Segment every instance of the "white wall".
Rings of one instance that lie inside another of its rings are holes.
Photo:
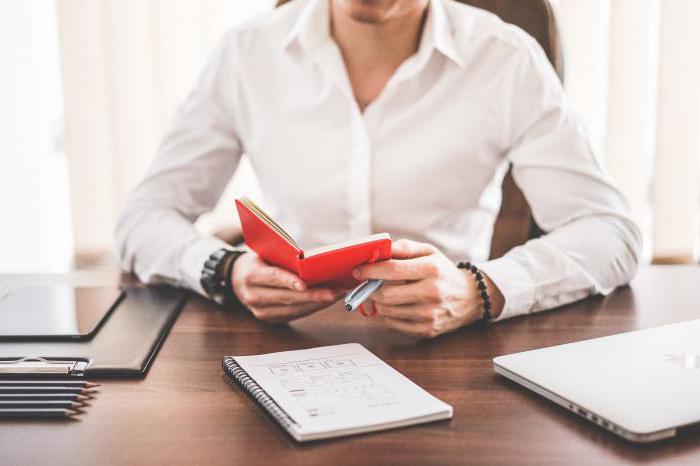
[[[3,62],[0,83],[0,272],[13,272],[64,271],[70,267],[73,255],[66,159],[62,151],[62,102],[60,84],[60,71],[54,2],[44,0],[0,0],[0,56]]]

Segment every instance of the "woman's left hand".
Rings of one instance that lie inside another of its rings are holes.
[[[387,326],[405,334],[422,338],[431,338],[469,324],[481,318],[483,311],[483,302],[479,294],[473,274],[468,270],[460,269],[433,245],[403,239],[392,242],[392,259],[386,261],[359,266],[352,273],[357,280],[382,279],[386,282],[371,298],[376,305],[377,314],[383,317]],[[492,305],[492,316],[496,317],[502,309],[504,299],[497,287],[485,276]]]

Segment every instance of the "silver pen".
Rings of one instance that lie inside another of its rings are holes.
[[[344,301],[344,304],[346,311],[353,311],[358,307],[383,285],[384,280],[376,279],[372,279],[364,282],[348,293]]]

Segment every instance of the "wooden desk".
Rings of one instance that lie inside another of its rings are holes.
[[[631,287],[623,289],[606,298],[595,298],[560,310],[492,325],[478,325],[429,341],[420,341],[387,331],[379,321],[362,319],[334,308],[284,327],[267,327],[242,312],[224,311],[201,299],[191,298],[145,380],[107,382],[87,415],[79,421],[39,422],[0,422],[0,463],[7,464],[277,464],[538,464],[604,464],[641,463],[700,464],[700,428],[678,438],[653,445],[634,445],[618,438],[493,373],[490,359],[494,356],[700,317],[700,267],[666,267],[644,268]],[[220,365],[224,354],[253,354],[349,342],[360,342],[414,381],[455,408],[452,421],[302,445],[295,443],[250,401],[225,381]]]

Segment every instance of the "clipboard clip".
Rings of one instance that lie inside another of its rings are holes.
[[[0,375],[11,374],[31,374],[83,376],[85,371],[90,361],[77,359],[67,359],[45,358],[34,356],[11,359],[4,358],[0,359]]]

